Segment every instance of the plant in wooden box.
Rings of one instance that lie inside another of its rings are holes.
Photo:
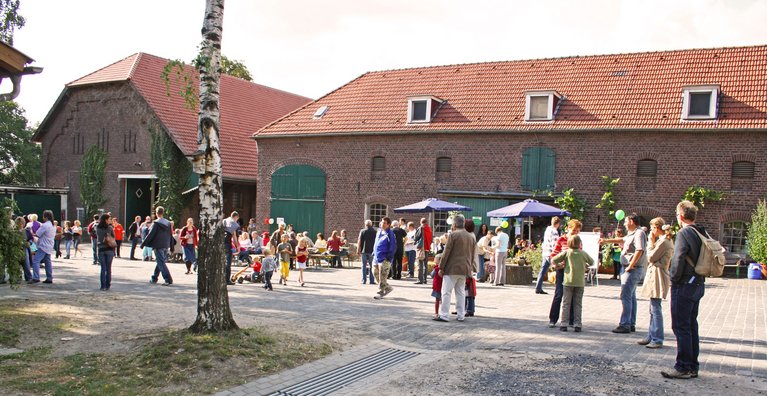
[[[748,255],[764,267],[767,262],[767,200],[760,200],[756,208],[752,214],[751,221],[747,228],[747,239],[746,243]]]

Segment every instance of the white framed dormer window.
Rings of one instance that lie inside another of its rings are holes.
[[[683,98],[682,119],[689,120],[709,120],[717,118],[717,108],[720,85],[702,85],[700,86],[689,86],[683,87]]]
[[[525,112],[525,121],[550,121],[554,119],[554,113],[559,100],[562,98],[556,91],[548,90],[546,91],[529,91],[525,92],[526,101]]]
[[[408,98],[408,123],[430,123],[435,111],[443,101],[433,96],[414,96]]]

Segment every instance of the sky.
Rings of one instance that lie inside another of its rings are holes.
[[[501,0],[225,0],[222,54],[245,63],[257,83],[317,99],[368,71],[449,64],[678,49],[756,45],[767,44],[767,0],[539,0],[533,1]],[[171,59],[191,60],[198,51],[205,4],[205,0],[21,0],[20,12],[27,20],[26,26],[15,32],[14,46],[36,60],[35,65],[44,67],[43,74],[23,77],[19,101],[32,125],[42,121],[67,83],[139,51]],[[4,84],[0,91],[10,90]]]

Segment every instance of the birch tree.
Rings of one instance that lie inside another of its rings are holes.
[[[197,319],[190,329],[194,332],[213,332],[237,329],[238,327],[233,318],[229,303],[225,270],[224,230],[221,225],[223,217],[222,182],[222,165],[220,153],[220,143],[219,80],[221,69],[221,44],[224,6],[224,0],[207,0],[202,31],[202,46],[198,60],[200,77],[199,96],[198,150],[193,159],[193,165],[200,176],[199,190],[200,210],[200,234],[198,268],[198,296]]]

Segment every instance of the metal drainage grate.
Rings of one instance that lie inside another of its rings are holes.
[[[388,348],[369,356],[335,369],[329,372],[321,374],[284,389],[271,394],[270,396],[318,396],[327,395],[363,378],[370,376],[419,355],[419,353]]]

